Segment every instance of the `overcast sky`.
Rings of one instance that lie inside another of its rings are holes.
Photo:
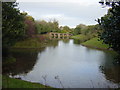
[[[25,11],[26,12],[30,15],[32,16],[37,20],[45,20],[47,21],[55,19],[58,20],[59,24],[63,26],[66,25],[70,27],[74,27],[79,24],[94,25],[98,23],[94,20],[98,18],[99,18],[107,13],[107,8],[102,8],[102,7],[98,2],[101,0],[17,0],[18,3],[19,1],[19,8],[21,11]]]

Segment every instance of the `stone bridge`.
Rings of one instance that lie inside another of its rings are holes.
[[[62,39],[66,38],[70,38],[68,37],[72,36],[72,34],[66,33],[56,33],[53,32],[49,33],[50,38],[64,38]]]

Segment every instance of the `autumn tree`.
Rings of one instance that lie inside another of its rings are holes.
[[[36,34],[36,32],[35,21],[33,17],[29,15],[27,15],[24,17],[25,21],[24,21],[26,28],[25,26],[25,31],[26,37],[34,37],[32,36]]]

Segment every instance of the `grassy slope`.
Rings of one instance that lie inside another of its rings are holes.
[[[96,37],[94,38],[93,38],[87,41],[82,43],[82,45],[84,45],[90,47],[101,49],[108,49],[108,45],[102,43],[102,41],[98,41],[98,38]]]
[[[76,39],[84,39],[85,37],[85,35],[74,35],[76,36],[71,36],[71,38]]]
[[[47,86],[48,87],[46,87],[43,85],[37,83],[33,83],[21,80],[12,78],[9,78],[5,76],[2,76],[2,87],[4,88],[51,88]]]
[[[87,40],[88,38],[84,35],[80,34],[82,35],[77,35],[69,37],[72,39],[83,41]]]

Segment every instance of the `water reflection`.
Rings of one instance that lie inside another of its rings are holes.
[[[99,67],[99,68],[101,71],[105,76],[107,80],[109,80],[114,83],[120,83],[120,77],[119,79],[120,71],[120,66],[118,65],[116,65],[113,63],[114,57],[111,57],[111,54],[109,54],[105,53],[105,57],[103,58],[105,58],[104,62],[102,62],[100,66]]]
[[[11,64],[6,65],[4,66],[3,64],[3,72],[1,73],[6,74],[10,74],[14,75],[21,74],[25,74],[31,71],[36,63],[38,55],[38,53],[43,52],[44,52],[45,48],[42,48],[38,49],[15,49],[11,50],[11,57],[12,55],[15,59],[16,57],[16,62]],[[58,44],[58,40],[51,40],[53,41],[48,41],[50,42],[46,45],[52,48],[55,48]]]
[[[67,42],[68,44],[70,40],[68,39],[63,39],[62,41],[67,44]]]
[[[19,60],[23,59],[22,60],[21,62],[20,60],[16,66],[16,69],[11,72],[14,74],[18,74],[14,76],[20,75],[21,79],[29,81],[34,82],[45,84],[45,81],[43,77],[46,77],[46,84],[51,86],[61,88],[61,87],[70,88],[108,88],[108,86],[114,88],[112,87],[117,87],[120,80],[118,77],[118,76],[120,73],[118,70],[120,69],[120,67],[112,64],[113,58],[114,57],[110,54],[106,52],[88,48],[80,45],[75,45],[73,40],[59,40],[61,41],[52,42],[43,50],[40,52],[35,53],[32,55],[33,54],[28,54],[28,55],[23,53],[23,55],[22,57],[22,53],[14,53],[14,54],[17,59],[18,56]],[[24,72],[25,73],[26,71],[26,74],[20,74]],[[56,80],[56,77],[60,77],[58,78]],[[60,83],[61,81],[62,85]],[[19,68],[21,67],[22,69]],[[23,62],[23,66],[22,64]],[[58,80],[59,78],[59,82]]]
[[[48,47],[54,47],[54,49],[57,45],[58,47],[58,41],[60,40],[56,39],[53,39],[55,40],[51,40],[45,45]]]
[[[80,44],[81,43],[80,40],[75,40],[74,38],[74,44]]]
[[[33,53],[27,52],[13,52],[12,54],[14,55],[12,56],[16,58],[16,62],[11,64],[6,67],[3,67],[3,73],[12,73],[10,74],[15,75],[23,73],[27,73],[32,70],[32,69],[36,62],[38,53],[36,52],[31,52]]]

